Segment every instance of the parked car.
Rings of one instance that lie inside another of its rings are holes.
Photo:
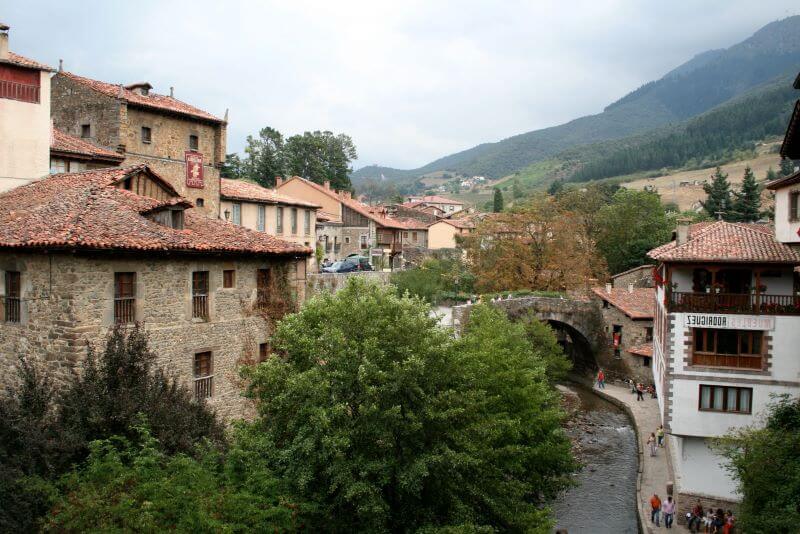
[[[373,271],[372,267],[369,263],[363,264],[352,258],[348,258],[348,259],[337,261],[331,265],[322,269],[323,272],[332,273],[345,273],[363,271]]]
[[[357,262],[360,267],[359,271],[360,270],[370,271],[374,269],[370,263],[369,258],[362,256],[357,253],[354,253],[349,255],[345,259],[349,261]]]

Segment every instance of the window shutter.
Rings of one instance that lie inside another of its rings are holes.
[[[800,198],[800,192],[794,191],[790,193],[789,202],[789,219],[793,221],[798,220],[798,205]]]
[[[257,231],[265,231],[265,205],[258,205],[258,210]]]

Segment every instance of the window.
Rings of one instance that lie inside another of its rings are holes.
[[[237,225],[241,225],[241,203],[232,203],[232,222]]]
[[[213,397],[213,357],[211,351],[195,353],[194,358],[194,379],[195,399],[200,400]]]
[[[202,198],[197,198],[195,202],[196,207],[204,207],[204,199]]]
[[[82,124],[81,127],[81,138],[90,138],[91,136],[91,125],[89,124]]]
[[[192,273],[192,317],[195,318],[207,319],[209,314],[208,298],[209,278],[209,271],[196,271]]]
[[[21,273],[16,271],[5,271],[5,289],[4,312],[5,322],[12,323],[19,323],[21,320]]]
[[[605,300],[603,300],[603,309],[609,309],[609,302]]]
[[[257,269],[257,287],[256,304],[258,308],[264,308],[268,304],[269,290],[271,279],[271,273],[269,269]]]
[[[40,71],[37,69],[32,69],[18,68],[13,65],[2,64],[0,67],[0,98],[20,101],[30,103],[40,103]]]
[[[307,235],[311,235],[311,211],[309,210],[305,210],[304,213],[304,234]]]
[[[409,233],[410,232],[406,231],[404,233],[404,238],[407,239],[409,238]]]
[[[298,211],[296,208],[292,208],[290,214],[291,234],[296,236],[298,228]]]
[[[184,227],[184,214],[183,209],[174,209],[170,210],[171,220],[171,226],[173,229],[182,230]]]
[[[257,205],[257,231],[265,231],[265,227],[266,207],[263,205]]]
[[[263,343],[259,344],[259,362],[263,362],[266,361],[269,355],[269,344],[267,343]]]
[[[643,357],[642,358],[642,366],[645,367],[651,367],[651,357],[645,356]]]
[[[800,191],[793,191],[789,193],[789,221],[797,221],[800,217]]]
[[[141,138],[142,142],[147,144],[151,143],[152,138],[151,133],[151,129],[152,128],[143,126],[141,129]]]
[[[368,248],[368,236],[366,235],[361,235],[360,238],[360,247],[363,251],[364,250]]]
[[[51,158],[50,169],[50,174],[54,174],[67,172],[67,164],[66,160],[61,159]]]
[[[345,244],[350,244],[350,238],[351,237],[347,236],[343,239],[345,239]]]
[[[752,413],[752,388],[711,385],[700,385],[699,406],[700,411],[730,412],[748,414]]]
[[[416,243],[418,239],[418,233],[416,232],[412,232],[412,241]]]
[[[189,138],[189,149],[195,151],[197,151],[199,146],[199,139],[197,135],[190,135]]]
[[[692,365],[752,369],[761,370],[762,366],[763,331],[747,331],[716,329],[692,329],[693,343]]]
[[[645,342],[652,342],[653,338],[653,327],[646,327],[645,336]]]
[[[223,270],[223,288],[233,288],[235,285],[235,270]]]
[[[114,302],[114,318],[115,324],[127,324],[135,322],[135,285],[136,275],[132,272],[119,272],[114,274],[114,283],[115,287]]]
[[[276,233],[281,234],[283,233],[283,207],[277,207],[276,212],[277,216],[276,217]]]

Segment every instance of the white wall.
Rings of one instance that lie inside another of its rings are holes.
[[[800,221],[789,222],[789,198],[790,192],[800,190],[800,185],[786,187],[775,191],[775,231],[777,240],[786,243],[800,243],[800,237],[797,233],[800,228]]]
[[[736,492],[736,483],[725,468],[724,459],[716,454],[709,446],[708,442],[701,438],[679,438],[670,440],[670,444],[677,443],[678,447],[674,452],[676,477],[679,481],[679,491],[705,495],[727,500],[739,500],[740,496]]]
[[[0,191],[4,191],[43,177],[49,175],[50,131],[50,77],[48,72],[42,71],[40,75],[40,100],[38,104],[0,98]]]

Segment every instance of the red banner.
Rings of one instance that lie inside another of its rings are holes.
[[[191,151],[186,151],[185,154],[186,176],[186,183],[187,187],[202,189],[204,187],[203,166],[203,157],[202,153]]]
[[[618,333],[614,333],[613,336],[613,346],[614,348],[618,348],[620,347],[621,339],[621,335]]]

